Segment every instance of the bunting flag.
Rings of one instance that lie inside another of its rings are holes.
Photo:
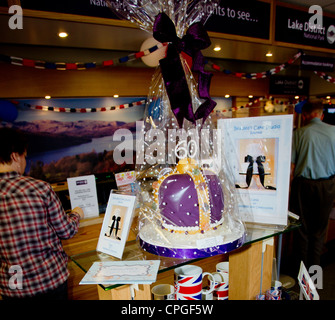
[[[226,74],[232,75],[242,79],[257,79],[266,78],[270,76],[278,73],[294,63],[298,58],[300,58],[303,53],[303,52],[300,51],[292,58],[285,63],[278,66],[269,70],[264,72],[254,73],[243,73],[233,72],[229,70],[221,68],[220,66],[211,62],[208,62],[212,69],[218,71],[222,72]]]
[[[116,106],[107,107],[95,108],[86,108],[64,107],[59,107],[32,105],[25,103],[22,105],[25,107],[36,110],[50,111],[57,112],[78,113],[87,113],[98,112],[113,111],[117,110],[130,108],[135,106],[139,106],[145,104],[147,100],[144,100],[146,99],[135,102],[134,102],[127,104],[123,104]],[[19,104],[17,101],[14,103]]]
[[[327,73],[316,71],[314,71],[314,73],[324,80],[326,80],[326,81],[331,83],[335,83],[335,78],[331,76],[326,74]]]
[[[64,71],[67,70],[86,70],[99,67],[109,67],[114,65],[118,63],[123,63],[141,58],[141,57],[146,56],[167,45],[167,43],[158,43],[158,44],[146,50],[135,53],[133,53],[115,60],[112,59],[104,61],[99,64],[95,62],[82,63],[82,62],[67,63],[63,62],[49,62],[37,60],[27,59],[19,57],[2,55],[0,53],[0,60],[13,65],[24,66],[29,67],[33,67],[37,69],[47,69]]]

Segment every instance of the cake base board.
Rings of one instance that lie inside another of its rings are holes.
[[[141,228],[139,235],[139,242],[142,249],[150,253],[160,256],[184,259],[191,259],[204,258],[226,253],[241,247],[245,241],[245,237],[246,235],[243,227],[236,231],[225,234],[220,233],[220,229],[216,230],[216,232],[212,231],[206,238],[206,234],[202,235],[191,235],[169,234],[170,239],[174,235],[181,240],[185,241],[173,241],[176,243],[173,243],[164,237],[165,230],[161,230],[158,233],[153,226],[148,225]],[[219,243],[215,243],[219,237],[224,238]],[[200,241],[201,247],[196,245],[197,241]],[[156,237],[152,235],[156,231]]]

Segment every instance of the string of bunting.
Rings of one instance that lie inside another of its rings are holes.
[[[20,66],[33,67],[37,69],[48,69],[64,71],[67,70],[85,70],[100,67],[109,67],[115,65],[115,63],[123,63],[141,58],[141,57],[146,56],[163,47],[168,45],[165,43],[158,43],[158,44],[148,49],[127,55],[116,60],[110,59],[111,60],[106,60],[99,64],[95,62],[82,63],[80,62],[69,63],[61,62],[49,62],[37,60],[27,59],[19,57],[2,55],[0,53],[0,60],[11,64]]]
[[[32,67],[39,69],[49,69],[65,71],[66,70],[85,70],[100,67],[109,67],[115,65],[116,60],[106,60],[99,64],[95,62],[83,63],[77,62],[73,63],[57,62],[47,62],[38,60],[34,60],[11,56],[1,55],[0,53],[0,60],[14,65]],[[225,74],[232,75],[244,79],[258,79],[265,78],[278,73],[294,63],[304,53],[300,50],[296,55],[285,63],[278,66],[267,71],[255,73],[243,73],[235,72],[225,69],[214,63],[207,61],[206,62],[213,70],[225,73]],[[146,56],[167,45],[167,43],[158,43],[158,44],[146,50],[133,53],[121,58],[117,59],[117,62],[123,63],[137,59]]]
[[[31,105],[27,103],[24,103],[23,106],[35,110],[51,111],[56,112],[77,113],[85,113],[100,112],[111,111],[130,108],[133,107],[142,105],[146,103],[146,99],[126,104],[122,104],[117,106],[106,107],[96,108],[86,108],[64,107],[57,107],[47,106]],[[17,101],[16,104],[20,104]]]
[[[326,80],[326,81],[331,83],[335,83],[335,78],[331,76],[326,74],[326,73],[318,71],[314,71],[314,73],[324,80]]]
[[[240,110],[238,109],[248,108],[264,100],[265,99],[269,99],[269,97],[267,96],[265,97],[261,97],[252,101],[248,103],[244,106],[232,107],[228,109],[216,110],[214,109],[211,113],[216,112],[218,111],[224,113],[234,111]]]
[[[244,79],[257,79],[266,78],[270,76],[278,73],[294,63],[298,58],[300,58],[303,53],[303,52],[300,51],[292,58],[285,63],[282,64],[276,67],[264,72],[254,73],[241,73],[233,72],[229,70],[221,68],[220,66],[211,62],[209,62],[210,65],[212,69],[218,71],[238,77]]]
[[[215,110],[215,108],[212,112],[212,113],[217,112],[225,113],[242,109],[252,107],[252,106],[261,102],[265,100],[269,100],[270,98],[269,94],[268,96],[261,97],[254,100],[250,102],[243,106],[232,107],[228,109]],[[286,106],[293,104],[289,101],[286,101],[281,103]],[[278,103],[277,99],[275,102]]]

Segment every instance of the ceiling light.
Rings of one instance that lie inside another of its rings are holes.
[[[330,100],[331,98],[331,96],[327,96],[326,99]]]
[[[251,99],[253,98],[253,95],[251,95],[247,96]]]
[[[64,32],[60,32],[59,34],[58,32],[58,36],[61,38],[65,38],[68,37],[68,33]]]
[[[231,95],[227,94],[226,93],[225,98],[229,98],[230,96]]]
[[[272,52],[268,52],[267,54],[266,52],[266,57],[272,57],[273,56]]]
[[[300,97],[299,96],[295,96],[295,98],[297,101]]]
[[[218,46],[215,46],[213,50],[217,52],[221,50],[221,47],[217,45]]]
[[[45,98],[46,99],[48,100],[52,98],[51,97],[50,95],[46,95]]]
[[[118,98],[120,96],[118,94],[114,94],[113,96],[114,98]]]

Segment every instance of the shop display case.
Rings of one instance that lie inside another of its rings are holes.
[[[180,266],[191,264],[195,264],[200,266],[206,271],[213,272],[216,264],[229,258],[229,300],[246,300],[255,299],[256,295],[261,291],[265,291],[271,285],[274,250],[274,238],[281,235],[292,231],[299,227],[298,221],[291,221],[287,226],[283,227],[255,225],[250,224],[246,226],[247,233],[245,242],[242,247],[229,253],[200,259],[178,259],[167,257],[157,256],[147,252],[140,248],[137,239],[127,242],[122,259],[123,261],[142,260],[160,260],[160,266],[155,284],[166,283],[173,284],[173,277],[174,269]],[[115,261],[120,260],[94,250],[70,256],[71,260],[86,273],[95,261]],[[118,284],[109,286],[103,285],[97,285],[98,289],[99,299],[105,300],[126,299],[130,299],[130,292],[129,285]],[[140,285],[139,290],[135,292],[135,300],[151,300],[150,285]],[[259,288],[262,282],[262,289]]]

